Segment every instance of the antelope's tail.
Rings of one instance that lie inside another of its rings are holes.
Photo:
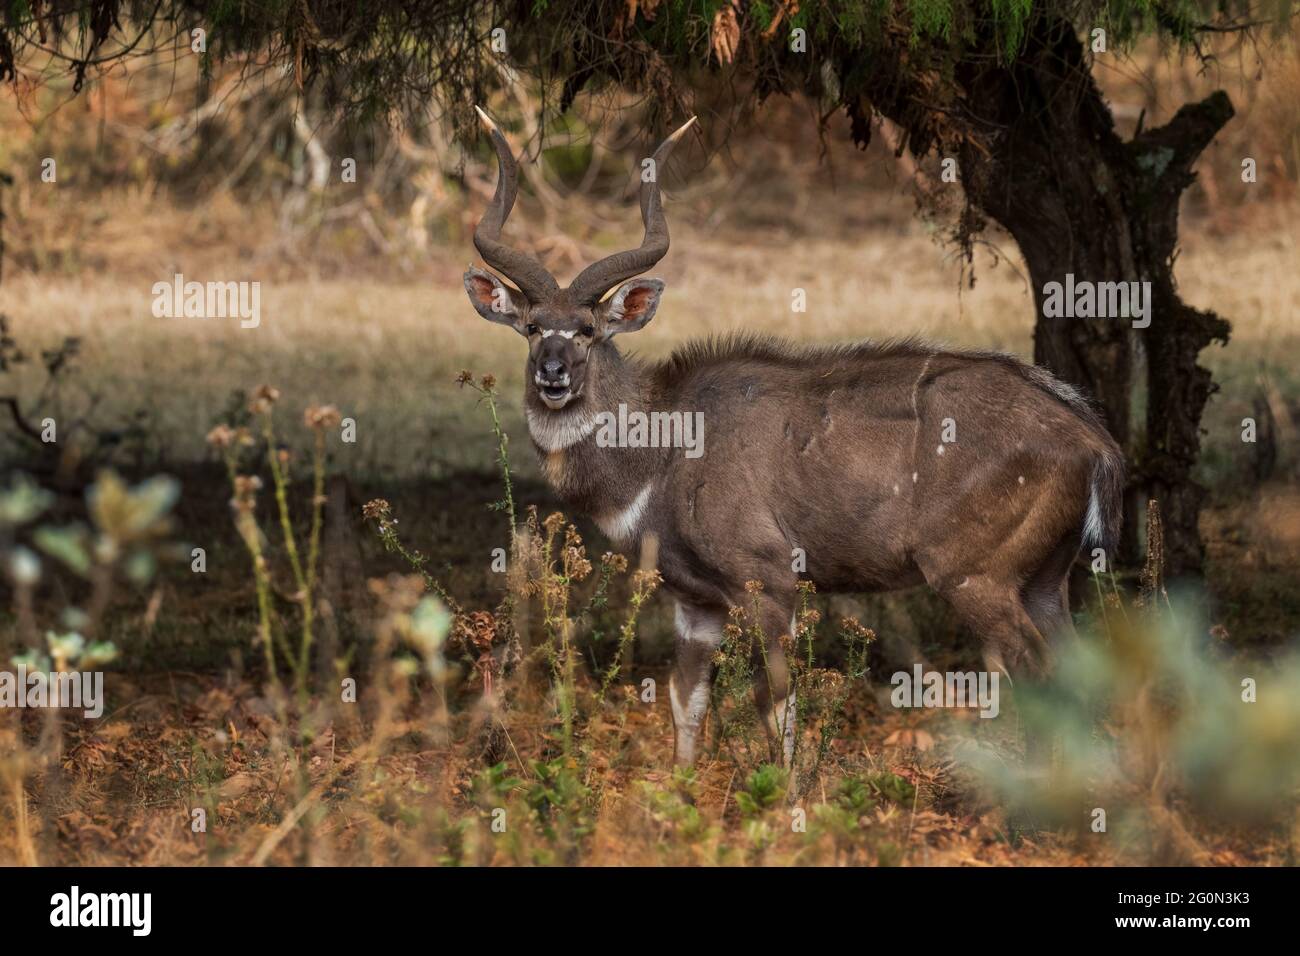
[[[1106,552],[1109,561],[1118,546],[1123,516],[1123,499],[1125,484],[1125,470],[1122,456],[1116,448],[1102,451],[1094,462],[1090,478],[1089,499],[1083,527],[1083,545],[1088,550],[1100,547]]]

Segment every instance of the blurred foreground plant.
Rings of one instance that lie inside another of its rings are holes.
[[[1016,685],[1016,705],[1026,732],[1056,743],[1048,772],[1003,760],[973,741],[966,756],[1014,814],[1103,841],[1120,855],[1157,863],[1208,863],[1212,855],[1196,835],[1197,822],[1287,828],[1293,854],[1300,846],[1300,658],[1294,655],[1275,661],[1216,660],[1214,629],[1205,625],[1190,594],[1169,598],[1161,576],[1159,509],[1149,509],[1151,556],[1142,577],[1142,593],[1135,601],[1111,592],[1078,639],[1065,644],[1052,678],[1042,685]]]
[[[54,496],[21,473],[11,476],[8,487],[0,488],[0,570],[13,586],[15,633],[0,633],[0,670],[12,665],[33,672],[66,675],[95,670],[116,659],[118,652],[113,643],[102,639],[103,619],[122,577],[139,586],[152,580],[159,557],[176,557],[176,549],[167,539],[171,531],[171,510],[179,494],[179,485],[169,477],[156,477],[131,487],[112,471],[103,471],[85,493],[88,523],[34,524],[53,506]],[[0,788],[8,798],[15,823],[19,862],[35,866],[38,856],[28,809],[30,787],[46,817],[40,830],[50,839],[56,831],[53,816],[62,787],[63,725],[60,708],[53,701],[44,709],[41,733],[35,742],[25,739],[21,710],[6,707],[0,713]],[[34,594],[47,573],[33,547],[90,584],[85,608],[68,604],[51,613],[55,619],[42,626]],[[28,688],[16,687],[16,693],[25,694]]]

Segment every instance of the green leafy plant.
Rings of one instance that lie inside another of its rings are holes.
[[[743,816],[750,817],[760,815],[780,803],[786,794],[788,778],[788,772],[783,768],[774,764],[764,764],[748,776],[745,789],[737,792],[735,798]]]

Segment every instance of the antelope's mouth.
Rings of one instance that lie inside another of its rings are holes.
[[[549,402],[563,402],[565,398],[568,398],[568,385],[541,385],[542,398]]]
[[[561,408],[578,394],[572,389],[570,376],[566,374],[554,380],[545,379],[539,375],[534,380],[540,397],[545,405],[553,410]]]

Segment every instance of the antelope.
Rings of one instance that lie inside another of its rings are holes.
[[[695,118],[668,137],[654,153],[653,173],[640,184],[643,242],[588,266],[563,290],[536,258],[503,244],[500,233],[517,196],[517,163],[500,128],[480,109],[499,161],[496,191],[473,235],[481,259],[515,285],[473,266],[463,276],[469,299],[481,317],[513,328],[528,341],[524,404],[529,433],[547,482],[568,507],[589,514],[617,547],[632,548],[653,534],[665,590],[675,601],[675,657],[669,686],[677,764],[693,764],[710,697],[714,659],[731,606],[754,607],[768,644],[754,693],[775,759],[792,760],[796,699],[779,637],[793,632],[798,583],[805,577],[821,592],[871,592],[928,584],[977,636],[988,672],[1045,676],[1061,635],[1072,633],[1067,584],[1070,569],[1084,547],[1112,550],[1120,529],[1124,467],[1122,453],[1085,397],[1044,370],[1002,353],[952,350],[911,340],[812,348],[743,333],[689,343],[658,364],[625,357],[613,339],[644,328],[656,314],[665,283],[642,276],[666,255],[670,244],[658,180],[666,160]],[[607,447],[596,440],[599,421],[623,407],[631,411],[702,413],[708,432],[703,454],[691,457],[672,447]],[[746,594],[748,581],[762,581],[761,593]]]

